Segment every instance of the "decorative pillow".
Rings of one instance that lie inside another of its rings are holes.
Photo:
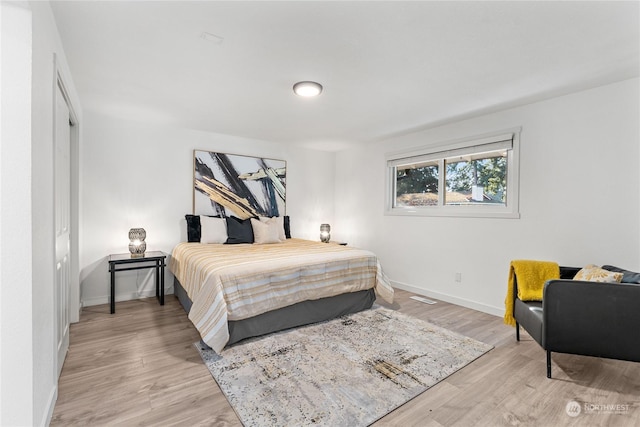
[[[201,234],[201,229],[200,216],[196,215],[186,214],[185,217],[187,224],[187,232],[188,242],[200,242]]]
[[[624,273],[613,272],[605,270],[595,265],[591,264],[581,269],[574,277],[574,280],[578,280],[598,282],[621,282]]]
[[[251,223],[253,231],[254,239],[254,244],[261,244],[280,243],[281,241],[279,237],[280,231],[281,229],[284,235],[284,228],[279,226],[278,221],[274,221],[268,218],[269,221],[264,221],[251,218]]]
[[[227,232],[228,237],[225,244],[230,244],[253,243],[254,241],[253,231],[250,219],[242,220],[236,217],[231,216],[226,218]]]
[[[276,229],[278,233],[278,240],[283,241],[287,239],[284,226],[284,217],[259,217],[260,221],[267,224],[275,224]],[[254,238],[256,233],[255,229],[255,225],[252,221],[252,225],[254,229]]]
[[[288,216],[284,216],[283,218],[285,232],[285,236],[288,240],[289,239],[291,238],[290,227],[290,217]]]
[[[623,274],[622,283],[640,283],[640,273],[638,273],[609,265],[603,265],[602,268],[606,270]]]
[[[201,235],[200,242],[204,244],[224,244],[227,240],[227,228],[225,219],[205,216],[200,217]]]

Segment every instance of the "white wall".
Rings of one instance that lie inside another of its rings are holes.
[[[611,264],[640,272],[640,200],[638,163],[640,142],[639,81],[633,79],[618,83],[409,134],[351,150],[338,153],[336,163],[336,228],[348,230],[350,243],[376,251],[389,278],[401,287],[499,315],[503,314],[509,261],[513,259],[536,259],[556,261],[562,265]],[[520,219],[405,217],[384,215],[385,153],[444,142],[522,125],[520,167]],[[462,282],[456,283],[454,279],[457,272],[462,273]]]
[[[144,227],[147,233],[147,251],[158,250],[170,254],[173,247],[180,241],[186,241],[186,226],[184,215],[192,212],[193,156],[194,149],[282,159],[287,161],[287,214],[291,216],[292,234],[297,237],[318,239],[319,223],[333,220],[334,153],[291,148],[286,145],[231,136],[140,123],[109,117],[87,110],[84,119],[84,143],[81,161],[83,168],[81,175],[82,186],[83,248],[80,262],[83,305],[105,304],[109,299],[108,254],[128,252],[128,230],[133,227]],[[152,270],[139,270],[131,272],[116,273],[116,301],[155,295]],[[173,278],[167,269],[167,291],[172,292]]]
[[[57,354],[55,350],[55,335],[53,223],[53,141],[54,52],[58,57],[58,63],[75,105],[79,106],[53,16],[48,2],[2,2],[2,187],[2,250],[0,257],[2,264],[2,363],[0,411],[0,425],[46,425],[53,410],[57,393]],[[9,41],[14,42],[13,49],[4,50]],[[17,74],[4,74],[7,69]],[[28,81],[28,89],[22,86]]]
[[[32,307],[30,303],[32,297],[31,276],[31,178],[29,173],[31,150],[31,35],[32,19],[30,10],[24,5],[2,3],[0,7],[0,90],[2,94],[0,112],[0,339],[0,425],[33,425],[33,376]]]

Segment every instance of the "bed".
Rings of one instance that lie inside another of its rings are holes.
[[[276,244],[205,244],[194,242],[179,243],[173,250],[169,266],[175,277],[175,294],[189,314],[189,318],[198,330],[204,342],[217,352],[227,346],[246,338],[329,319],[370,308],[377,294],[390,303],[393,299],[393,290],[383,272],[376,256],[370,251],[334,244],[291,238]]]

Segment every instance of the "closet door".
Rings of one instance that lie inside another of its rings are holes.
[[[56,268],[54,298],[55,296],[57,354],[58,364],[57,368],[59,377],[68,350],[69,342],[69,302],[71,252],[70,235],[71,188],[70,175],[71,171],[70,154],[70,141],[71,137],[69,107],[58,85],[56,94],[55,129],[54,154],[55,158],[54,169],[55,173],[54,194],[55,216],[55,264]]]

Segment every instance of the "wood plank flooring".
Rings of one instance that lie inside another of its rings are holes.
[[[553,354],[553,379],[546,379],[545,352],[525,332],[521,333],[521,342],[516,342],[514,329],[503,324],[500,318],[444,302],[428,305],[409,299],[412,293],[396,290],[396,303],[389,307],[495,346],[493,350],[378,421],[374,426],[632,426],[640,426],[640,363],[558,354]],[[108,305],[84,308],[79,323],[71,325],[71,346],[59,382],[59,392],[51,426],[97,426],[108,425],[131,426],[242,426],[192,344],[200,339],[198,334],[175,297],[169,295],[163,307],[153,298],[117,303],[115,315],[110,315]],[[576,417],[567,416],[566,407],[570,401],[579,402],[582,412]]]

